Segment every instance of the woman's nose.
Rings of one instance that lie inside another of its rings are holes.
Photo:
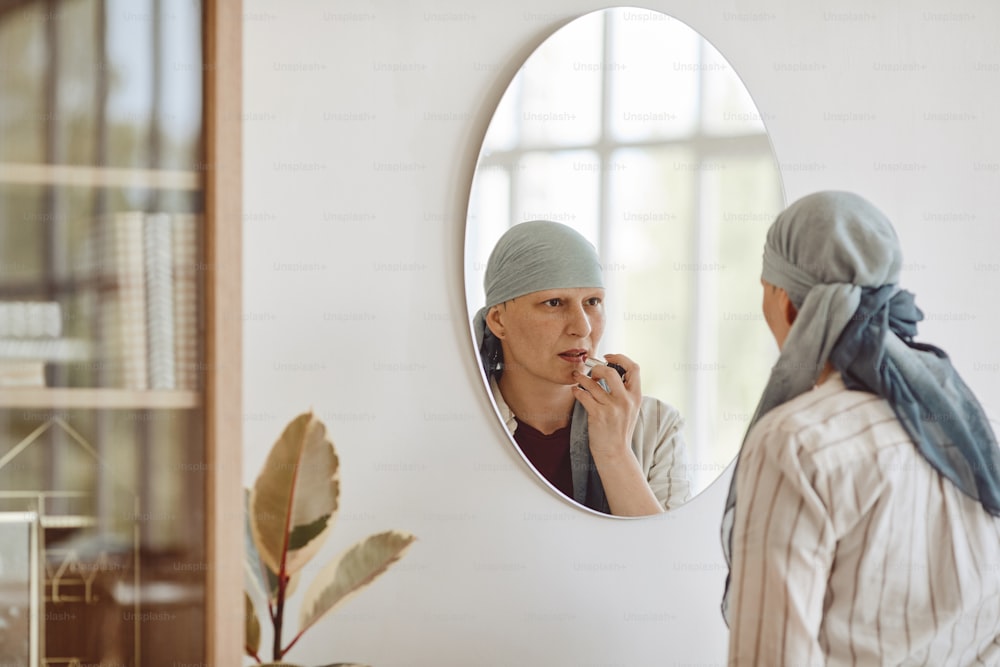
[[[592,328],[591,322],[588,314],[582,305],[578,305],[572,308],[568,316],[568,323],[567,321],[568,332],[572,335],[583,337],[590,335]]]

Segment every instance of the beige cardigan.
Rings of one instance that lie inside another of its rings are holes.
[[[654,494],[665,510],[676,508],[690,498],[690,486],[685,443],[682,436],[683,419],[676,409],[653,397],[643,396],[631,446]],[[591,508],[608,513],[602,489],[590,479],[595,478],[599,481],[590,456],[586,430],[586,410],[577,402],[573,413],[571,435],[571,457],[573,469],[574,500]],[[517,426],[514,414],[504,400],[494,376],[491,380],[491,390],[503,423],[512,437]],[[593,478],[586,473],[592,470]]]

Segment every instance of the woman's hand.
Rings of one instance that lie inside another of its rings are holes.
[[[579,385],[574,387],[574,395],[587,411],[590,449],[612,514],[622,516],[642,516],[663,512],[664,508],[653,492],[631,448],[631,443],[642,399],[639,366],[625,355],[612,354],[604,358],[625,368],[624,377],[619,377],[617,370],[601,365],[594,367],[589,378],[580,372],[575,375]],[[610,391],[605,391],[597,381],[603,380]]]
[[[620,365],[626,370],[623,378],[615,370],[603,365],[594,366],[589,377],[580,372],[575,375],[579,385],[574,388],[575,396],[588,413],[588,428],[591,452],[595,459],[607,457],[633,456],[630,444],[634,430],[642,397],[639,366],[625,355],[611,354],[605,356],[606,361]],[[597,381],[602,379],[609,388],[606,392]]]

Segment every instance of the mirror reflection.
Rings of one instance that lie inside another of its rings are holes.
[[[616,352],[641,368],[641,393],[674,407],[683,419],[684,473],[690,498],[708,486],[733,459],[776,352],[760,312],[759,261],[765,230],[783,206],[780,177],[763,121],[743,83],[720,53],[686,24],[659,13],[636,8],[615,8],[586,14],[558,30],[529,57],[502,97],[485,136],[471,190],[466,235],[466,293],[470,319],[487,304],[484,283],[488,258],[504,232],[525,221],[549,220],[572,228],[596,248],[603,284],[603,334],[587,354],[600,358]]]

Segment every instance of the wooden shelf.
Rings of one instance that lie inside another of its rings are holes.
[[[181,390],[143,390],[108,388],[91,388],[3,387],[0,391],[0,409],[19,408],[48,409],[192,409],[201,406],[201,395],[199,391]]]
[[[3,184],[34,185],[55,185],[89,187],[131,187],[155,189],[198,190],[202,189],[202,176],[196,171],[185,171],[130,168],[101,167],[81,165],[11,163],[0,163],[0,180]]]
[[[59,529],[93,527],[99,524],[94,517],[89,516],[71,515],[65,515],[53,516],[47,515],[40,518],[39,522],[43,528]]]

